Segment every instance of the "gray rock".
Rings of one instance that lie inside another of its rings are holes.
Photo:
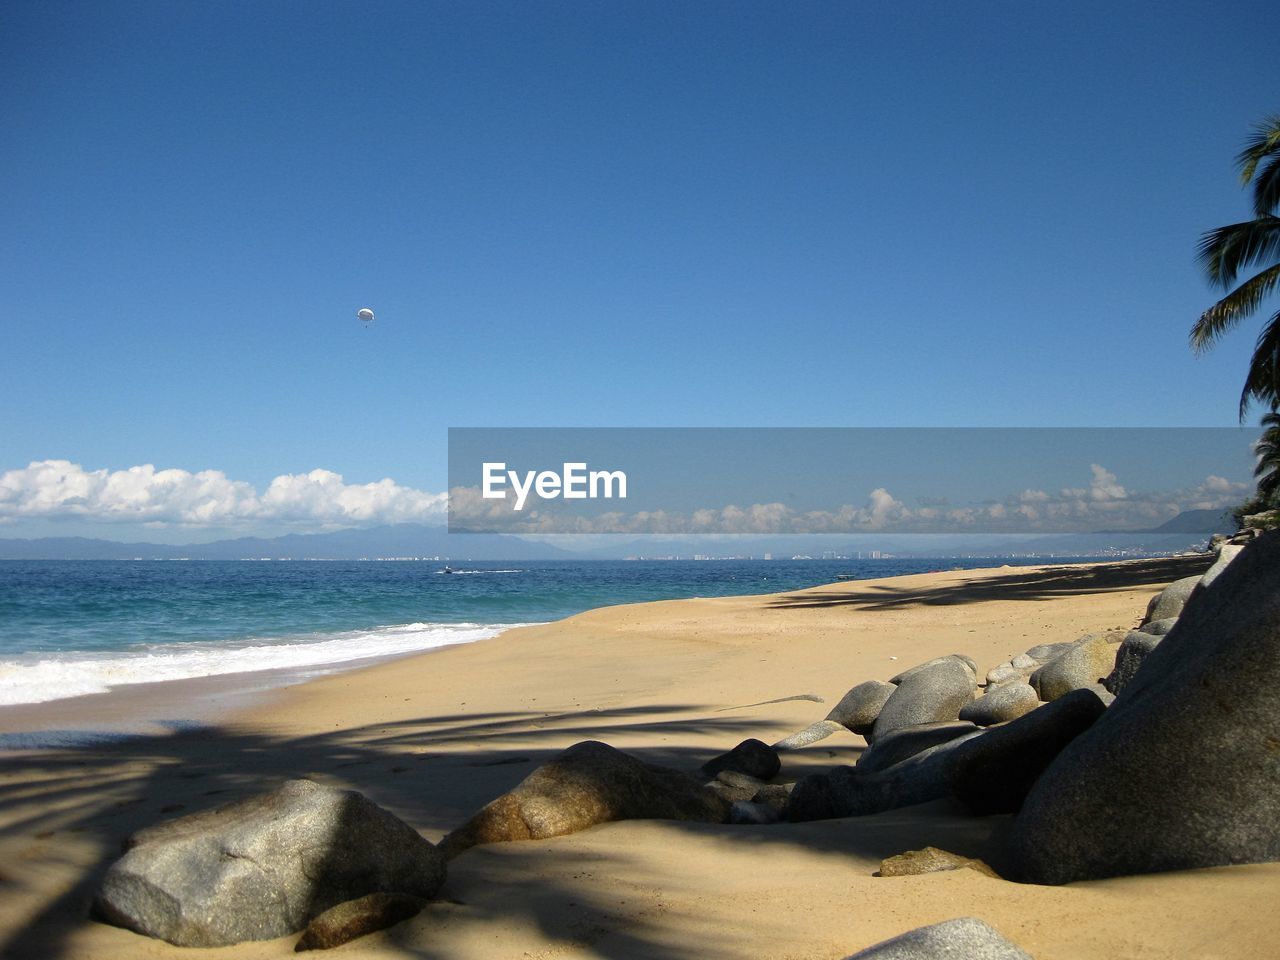
[[[809,819],[866,815],[954,796],[981,814],[1016,811],[1037,777],[1068,742],[1089,726],[1106,708],[1095,693],[1088,690],[1078,690],[1006,724],[968,734],[915,755],[884,770],[868,773],[857,767],[838,767],[831,770],[820,785],[821,796],[805,797],[804,815]],[[794,798],[784,815],[793,820],[792,806],[799,807]]]
[[[1028,684],[1023,682],[1012,682],[997,687],[988,689],[984,696],[967,704],[960,712],[959,719],[981,726],[989,726],[1018,718],[1039,706],[1040,702],[1035,690]]]
[[[1280,647],[1280,533],[1271,532],[1252,542],[1213,584],[1190,600],[1176,627],[1159,644],[1100,720],[1066,749],[1036,783],[1011,831],[1012,864],[1027,881],[1051,884],[1113,876],[1280,859]]]
[[[1097,721],[1106,709],[1107,692],[1084,688],[1069,693],[1010,722],[987,730],[982,736],[966,742],[956,750],[951,773],[951,793],[978,815],[1016,812],[1039,777],[1062,750]]]
[[[438,850],[411,827],[360,794],[295,779],[273,791],[213,810],[188,816],[139,831],[127,841],[126,854],[109,868],[95,904],[95,914],[104,920],[180,946],[219,946],[278,937],[299,931],[315,917],[336,904],[377,892],[398,892],[428,899],[445,880],[445,862]]]
[[[715,779],[706,785],[730,803],[751,800],[765,784],[763,780],[730,770],[724,770]]]
[[[701,775],[707,779],[714,779],[723,771],[732,771],[767,781],[776,776],[780,769],[780,760],[775,750],[758,739],[747,739],[729,751],[707,762],[701,769]]]
[[[1032,960],[1031,956],[1001,935],[998,931],[981,920],[971,917],[963,917],[915,929],[852,955],[845,960]]]
[[[425,906],[427,901],[406,894],[392,893],[373,893],[361,898],[339,904],[325,911],[310,922],[295,946],[295,953],[318,949],[330,949],[371,933],[387,928],[417,915]]]
[[[1163,636],[1170,632],[1176,624],[1178,619],[1177,617],[1163,618],[1165,619],[1155,620],[1145,623],[1138,628],[1141,632],[1148,633],[1155,636]]]
[[[785,809],[790,795],[795,785],[791,784],[766,784],[751,798],[751,802],[768,806],[780,813]]]
[[[1108,642],[1109,634],[1091,634],[1074,643],[1068,649],[1031,674],[1029,682],[1041,701],[1054,701],[1068,692],[1099,682],[1114,669],[1117,646]]]
[[[1030,670],[1040,665],[1039,661],[1027,654],[1023,653],[1016,656],[1010,661],[1010,665],[1016,669],[1021,670]]]
[[[1200,584],[1202,577],[1198,575],[1180,579],[1167,586],[1150,601],[1144,621],[1149,622],[1179,616],[1194,591]]]
[[[1024,681],[1028,672],[1023,668],[1015,667],[1010,661],[996,666],[987,672],[985,677],[988,687],[993,687],[1009,683]]]
[[[1109,706],[1115,701],[1115,696],[1101,681],[1087,686],[1081,689],[1087,690],[1095,694],[1104,706]]]
[[[844,726],[834,721],[828,720],[820,720],[772,745],[775,751],[783,751],[795,749],[823,740],[837,732],[847,732]]]
[[[832,798],[831,779],[830,774],[810,774],[797,781],[787,798],[782,813],[782,818],[792,822],[806,822],[833,818],[838,816]]]
[[[864,735],[870,731],[884,704],[895,690],[896,686],[892,684],[871,680],[858,685],[848,691],[824,719],[840,724],[855,734]]]
[[[606,744],[587,740],[570,747],[538,769],[508,793],[489,803],[466,823],[440,841],[440,850],[450,858],[476,844],[552,837],[572,833],[600,823],[632,819],[662,819],[722,823],[726,821],[731,803],[683,772],[645,763]]]
[[[777,823],[781,819],[779,811],[771,805],[746,801],[738,801],[733,804],[730,810],[729,819],[730,824],[749,825],[765,825]]]
[[[1105,688],[1113,694],[1117,694],[1132,680],[1138,669],[1152,651],[1160,644],[1163,637],[1136,630],[1130,632],[1120,646],[1116,655],[1114,669],[1104,681]]]
[[[1219,550],[1217,559],[1201,578],[1201,586],[1207,589],[1240,553],[1244,549],[1244,545],[1232,544],[1223,544]]]
[[[1065,652],[1075,645],[1075,640],[1037,645],[1026,651],[1026,655],[1041,664],[1046,663]]]
[[[977,728],[972,722],[947,721],[939,723],[923,724],[894,730],[877,739],[859,758],[857,768],[860,773],[870,773],[885,769],[936,745],[948,742],[964,735],[976,732]]]
[[[921,672],[931,669],[939,664],[954,660],[959,662],[976,680],[977,672],[976,660],[964,654],[950,654],[940,657],[934,658],[909,668],[890,678],[889,683],[895,685],[899,685],[905,680]]]
[[[900,683],[884,705],[867,739],[872,742],[890,732],[905,727],[942,721],[956,720],[960,709],[973,698],[976,687],[975,674],[966,663],[956,657],[944,657],[903,673]]]

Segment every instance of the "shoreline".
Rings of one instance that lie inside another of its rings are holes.
[[[647,761],[690,770],[749,736],[772,742],[822,717],[846,689],[866,679],[882,679],[933,656],[963,651],[977,658],[981,671],[1034,644],[1137,622],[1158,587],[1208,561],[1189,559],[964,571],[835,584],[782,594],[609,606],[549,624],[307,681],[232,712],[217,726],[121,742],[0,757],[0,872],[7,878],[0,904],[0,952],[16,957],[224,958],[227,951],[178,948],[85,919],[96,885],[126,836],[143,826],[254,794],[297,776],[358,790],[402,818],[433,843],[571,743],[599,739]],[[735,958],[754,955],[835,960],[912,927],[966,914],[985,918],[1039,960],[1139,954],[1150,958],[1267,957],[1280,926],[1269,907],[1280,890],[1280,863],[1219,868],[1047,887],[1012,884],[969,871],[892,879],[873,877],[882,857],[932,844],[966,855],[980,855],[1001,836],[1008,817],[966,818],[943,801],[864,818],[759,827],[644,821],[609,823],[561,838],[474,847],[451,862],[446,887],[418,918],[344,947],[345,955],[380,960],[403,956],[596,958],[607,957]],[[783,780],[855,761],[863,738],[839,734],[784,756]],[[294,938],[239,944],[234,955],[254,960],[292,955]]]
[[[423,649],[322,664],[292,666],[156,681],[121,684],[108,690],[45,701],[0,705],[0,752],[27,749],[41,749],[141,735],[154,735],[213,726],[232,721],[239,714],[269,708],[283,690],[436,654],[452,645],[468,646],[489,642],[527,628],[550,627],[604,610],[660,603],[691,603],[713,600],[754,600],[883,581],[951,573],[983,575],[1006,571],[1029,574],[1058,569],[1124,567],[1194,561],[1199,555],[1188,556],[1063,563],[939,569],[923,573],[850,581],[837,581],[792,591],[707,598],[698,597],[613,604],[592,608],[549,623],[514,624],[487,638]]]

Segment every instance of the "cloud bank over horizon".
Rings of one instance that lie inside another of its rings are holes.
[[[0,529],[21,521],[76,521],[93,524],[135,524],[148,527],[205,528],[247,528],[264,526],[318,531],[409,522],[443,522],[447,499],[445,493],[435,494],[403,486],[388,478],[366,484],[348,484],[339,473],[321,469],[275,477],[261,493],[247,481],[231,479],[219,470],[159,469],[148,463],[121,470],[86,470],[82,465],[65,460],[43,460],[0,473]]]
[[[657,510],[613,510],[590,517],[564,510],[562,504],[532,498],[530,509],[516,515],[505,500],[481,499],[478,489],[458,487],[445,494],[417,490],[388,478],[364,484],[347,483],[341,474],[323,469],[277,476],[262,490],[217,470],[158,469],[150,463],[119,470],[89,469],[71,461],[49,459],[0,473],[0,532],[33,523],[169,529],[174,531],[319,532],[402,523],[443,524],[450,509],[452,529],[486,529],[519,535],[578,534],[754,535],[769,534],[1090,532],[1154,527],[1187,510],[1231,508],[1249,494],[1250,485],[1213,475],[1186,489],[1158,492],[1129,490],[1108,468],[1093,462],[1087,483],[1053,490],[1029,489],[977,504],[950,503],[943,497],[910,505],[882,486],[869,491],[861,505],[847,504],[827,510],[798,511],[780,502],[720,505],[686,512]]]
[[[1130,491],[1103,465],[1091,463],[1089,484],[1050,491],[1031,489],[975,504],[954,504],[941,497],[910,506],[883,486],[870,491],[861,505],[847,504],[828,510],[797,510],[781,502],[764,502],[741,506],[733,504],[684,512],[663,510],[608,511],[587,515],[561,501],[530,498],[530,508],[514,513],[510,499],[483,499],[479,488],[455,487],[449,493],[450,530],[488,529],[511,534],[705,534],[750,535],[900,533],[959,534],[1021,533],[1091,533],[1109,530],[1139,531],[1154,528],[1188,510],[1230,510],[1249,494],[1251,485],[1214,475],[1183,489],[1159,491]]]

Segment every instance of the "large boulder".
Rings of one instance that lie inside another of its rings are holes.
[[[632,819],[660,819],[727,823],[731,802],[696,779],[678,771],[650,764],[597,741],[585,741],[570,747],[538,769],[508,793],[487,804],[465,824],[441,840],[440,849],[449,858],[476,844],[546,838],[573,833],[600,823]]]
[[[1105,688],[1114,695],[1119,693],[1131,681],[1146,658],[1161,643],[1162,637],[1138,630],[1129,632],[1117,651],[1114,668],[1110,675],[1103,681]]]
[[[1180,579],[1168,585],[1158,594],[1153,597],[1148,606],[1144,622],[1150,622],[1179,616],[1192,594],[1201,583],[1202,576],[1196,575]]]
[[[947,721],[900,728],[877,739],[859,758],[857,768],[860,773],[870,773],[885,769],[937,745],[977,731],[976,725],[970,722]]]
[[[965,705],[959,713],[959,719],[984,727],[1012,720],[1024,715],[1040,705],[1040,701],[1035,690],[1026,682],[1011,682],[988,689],[984,696]]]
[[[975,813],[982,815],[1016,812],[1020,808],[1032,786],[1058,754],[1072,741],[1091,726],[1106,710],[1106,691],[1099,689],[1083,688],[1071,692],[1008,723],[988,729],[982,736],[966,742],[957,749],[951,780],[951,792]]]
[[[900,675],[897,687],[882,707],[867,740],[873,741],[891,731],[905,727],[942,721],[956,720],[960,709],[973,698],[976,687],[975,673],[968,662],[956,656],[948,656],[923,664]]]
[[[1102,633],[1087,635],[1030,675],[1029,682],[1041,701],[1047,702],[1055,700],[1071,691],[1097,683],[1110,674],[1114,667],[1117,650],[1117,644],[1110,642],[1113,638],[1119,642],[1121,635]]]
[[[1170,617],[1162,619],[1150,621],[1143,624],[1138,628],[1140,632],[1148,633],[1157,636],[1163,636],[1170,632],[1177,622],[1178,617]]]
[[[95,903],[95,914],[104,920],[180,946],[220,946],[296,933],[329,907],[376,892],[396,892],[422,898],[433,897],[445,878],[445,862],[438,850],[411,827],[357,792],[327,787],[308,780],[293,780],[270,792],[206,812],[195,814],[139,831],[127,841],[125,855],[109,868]]]
[[[883,706],[896,689],[894,684],[870,680],[856,686],[849,690],[829,713],[825,719],[842,725],[855,734],[864,735],[871,730]]]
[[[1084,879],[1280,859],[1280,647],[1280,533],[1268,533],[1250,544],[1208,590],[1196,593],[1179,620],[1097,724],[1069,745],[1036,783],[1011,831],[1012,866],[1026,881],[1055,884]]]
[[[971,917],[962,917],[912,930],[852,955],[845,960],[962,960],[1032,960],[1031,956],[1001,935],[997,930],[981,920]]]
[[[778,774],[781,764],[776,750],[757,739],[749,739],[740,743],[731,750],[708,761],[699,771],[705,779],[715,779],[721,772],[728,771],[742,774],[762,780],[769,780]]]
[[[1218,550],[1217,559],[1201,578],[1201,586],[1208,589],[1226,569],[1230,564],[1244,549],[1244,545],[1227,543],[1222,545]]]
[[[884,770],[869,773],[858,767],[839,766],[824,774],[809,775],[797,783],[784,812],[784,818],[792,821],[866,815],[954,796],[982,814],[1016,811],[1034,782],[1064,746],[1096,720],[1106,708],[1095,691],[1082,688],[1006,724],[969,733],[916,754]]]

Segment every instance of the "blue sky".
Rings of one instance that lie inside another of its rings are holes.
[[[462,426],[1231,426],[1255,324],[1198,359],[1186,347],[1188,327],[1213,298],[1193,259],[1200,232],[1249,214],[1231,160],[1252,123],[1280,108],[1274,41],[1280,17],[1273,3],[567,3],[104,3],[16,2],[0,6],[0,183],[0,333],[0,475],[10,471],[10,501],[32,461],[65,461],[101,478],[151,463],[198,501],[190,476],[218,472],[220,495],[264,498],[273,479],[328,474],[286,485],[270,522],[324,522],[306,503],[346,496],[366,505],[365,519],[403,518],[446,485],[446,428]],[[2,536],[113,521],[122,533],[144,514],[47,509],[10,514]],[[379,320],[362,330],[353,313],[367,304]],[[156,497],[154,476],[138,480],[141,497]]]

